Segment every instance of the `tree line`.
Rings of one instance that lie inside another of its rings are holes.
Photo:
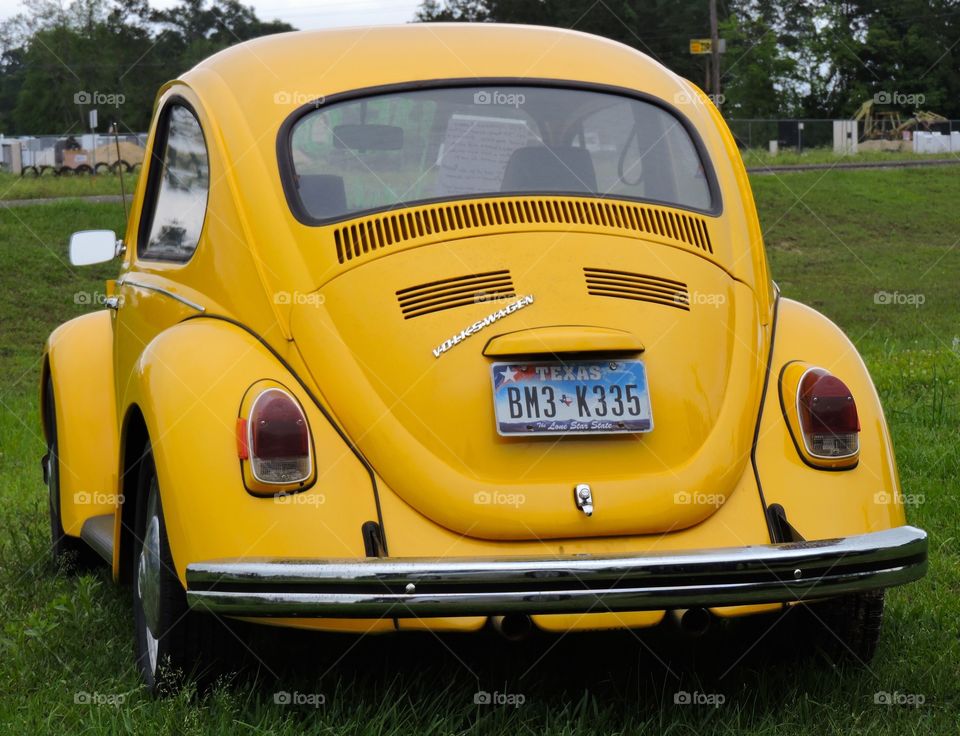
[[[25,12],[0,24],[0,132],[8,134],[78,134],[86,131],[88,109],[97,107],[101,132],[114,120],[122,132],[147,130],[157,88],[211,54],[236,43],[263,35],[295,29],[280,21],[263,22],[252,9],[235,0],[184,0],[165,10],[152,9],[146,0],[75,0],[65,7],[55,0],[25,0]]]
[[[953,119],[960,118],[960,0],[718,0],[721,38],[727,41],[721,64],[722,111],[729,117],[752,118],[795,117],[832,118],[852,116],[865,99],[873,99],[909,114],[916,109],[932,110]],[[689,39],[709,37],[709,0],[452,0],[424,0],[417,14],[420,21],[486,21],[553,25],[602,35],[639,49],[705,88],[705,57],[689,54]]]
[[[719,0],[721,37],[727,42],[721,65],[722,111],[729,117],[850,117],[865,99],[875,99],[907,114],[922,108],[960,119],[960,0]],[[146,130],[157,88],[215,51],[254,37],[295,29],[281,21],[264,21],[238,0],[183,0],[167,10],[152,9],[147,0],[75,0],[65,6],[56,0],[26,0],[24,12],[0,25],[0,132],[8,134],[79,133],[87,129],[87,110],[95,105],[100,112],[101,130],[115,118],[123,130]],[[689,54],[689,39],[708,36],[708,0],[423,0],[414,21],[455,21],[545,24],[599,34],[638,48],[703,87],[706,81],[705,57]]]

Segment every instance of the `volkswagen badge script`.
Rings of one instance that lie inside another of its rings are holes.
[[[451,348],[477,332],[514,312],[532,304],[534,300],[534,295],[526,295],[505,307],[470,325],[432,350],[436,359]]]

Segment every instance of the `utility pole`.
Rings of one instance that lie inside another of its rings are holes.
[[[717,8],[717,4],[716,0],[709,0],[710,23],[711,45],[711,79],[710,92],[713,96],[715,104],[719,105],[720,95],[720,55],[718,25]]]

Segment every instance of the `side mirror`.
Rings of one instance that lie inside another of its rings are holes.
[[[88,230],[74,233],[71,237],[69,245],[69,258],[72,265],[81,266],[106,262],[111,260],[124,251],[122,243],[118,241],[114,232],[109,230]]]

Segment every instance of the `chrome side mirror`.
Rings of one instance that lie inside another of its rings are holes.
[[[79,266],[90,265],[109,261],[121,254],[123,250],[123,243],[117,240],[115,233],[109,230],[88,230],[73,233],[69,245],[69,258],[72,265]]]

